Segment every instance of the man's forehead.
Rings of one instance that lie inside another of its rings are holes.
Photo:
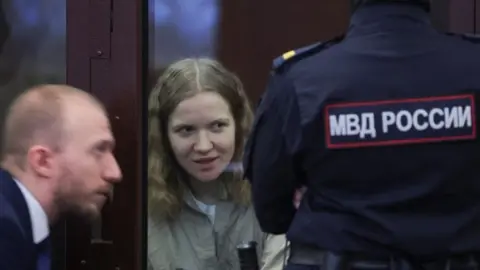
[[[79,147],[94,148],[100,147],[101,148],[107,147],[113,149],[115,146],[115,139],[111,131],[99,130],[92,130],[91,132],[73,135],[72,141],[76,143]]]
[[[64,105],[63,110],[66,120],[70,120],[74,121],[79,119],[83,119],[84,121],[89,120],[102,120],[107,119],[106,113],[102,107],[98,104],[91,101],[85,98],[78,97],[74,97],[68,100]]]
[[[64,121],[67,132],[69,131],[77,134],[81,136],[90,136],[98,137],[104,140],[108,140],[112,141],[113,137],[111,129],[111,125],[109,120],[103,109],[96,105],[86,103],[88,104],[78,104],[74,105],[69,108],[66,108],[64,116]]]

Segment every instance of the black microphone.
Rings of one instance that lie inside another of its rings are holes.
[[[257,270],[261,269],[259,267],[256,248],[257,244],[254,240],[249,242],[245,242],[237,246],[237,251],[240,264],[240,270]]]

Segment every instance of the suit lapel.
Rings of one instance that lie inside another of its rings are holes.
[[[21,191],[18,186],[15,182],[12,177],[6,170],[0,169],[0,193],[5,197],[7,201],[11,203],[15,211],[18,216],[20,224],[29,242],[33,242],[33,236],[31,220],[27,204],[25,199]]]

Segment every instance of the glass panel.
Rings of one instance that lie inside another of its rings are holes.
[[[150,64],[150,85],[152,86],[157,77],[166,66],[179,59],[191,56],[200,56],[215,57],[217,29],[218,23],[220,5],[218,0],[150,0],[149,4],[150,18],[150,35],[149,39],[150,43],[150,54],[153,60]]]
[[[66,0],[0,0],[0,130],[1,134],[5,115],[6,109],[14,97],[30,86],[45,83],[65,83],[66,77]],[[53,253],[53,270],[64,269],[65,227],[61,224],[51,232],[54,244]]]
[[[66,21],[66,0],[1,0],[0,14],[0,114],[2,124],[6,107],[16,95],[26,88],[36,84],[45,83],[64,83],[66,71],[66,39],[65,35]]]
[[[149,74],[148,91],[152,89],[158,77],[167,66],[173,62],[188,57],[206,57],[215,58],[216,56],[218,22],[219,18],[220,0],[149,0]],[[173,242],[163,238],[157,247],[147,245],[147,254],[159,254],[152,260],[147,260],[153,264],[154,268],[146,268],[151,270],[156,269],[184,269],[179,265],[175,265],[174,258],[168,255],[180,250],[176,249]],[[176,254],[177,258],[185,258],[188,260],[197,256],[197,254],[186,254],[182,252],[184,254]],[[148,232],[148,236],[152,233],[157,234],[154,232]],[[204,236],[206,233],[199,233]]]

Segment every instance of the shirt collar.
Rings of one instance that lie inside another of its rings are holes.
[[[49,227],[47,215],[36,198],[33,195],[21,182],[16,179],[13,179],[18,186],[22,193],[24,197],[29,211],[32,227],[32,231],[34,243],[38,244],[46,238],[47,238],[50,232]]]

